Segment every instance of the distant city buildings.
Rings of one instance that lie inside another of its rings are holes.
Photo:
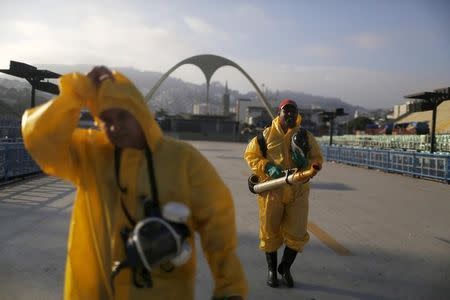
[[[402,116],[413,112],[417,112],[422,111],[422,102],[418,100],[409,100],[404,103],[398,105],[394,105],[393,115],[393,119],[397,119]]]
[[[194,103],[193,106],[193,114],[196,115],[204,115],[208,114],[208,104],[206,103]]]

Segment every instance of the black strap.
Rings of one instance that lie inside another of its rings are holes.
[[[155,173],[154,171],[152,154],[149,148],[146,146],[145,153],[147,160],[147,169],[151,191],[152,196],[150,205],[145,205],[145,214],[147,217],[151,214],[161,214],[156,181]],[[125,194],[127,193],[127,187],[123,188],[120,184],[120,173],[121,149],[116,147],[114,152],[116,181],[121,192]],[[134,226],[136,222],[131,216],[124,203],[122,197],[120,197],[121,205],[124,212],[129,222]]]
[[[114,150],[115,171],[115,175],[117,184],[121,192],[125,194],[127,193],[127,188],[125,187],[124,189],[120,184],[120,167],[121,153],[122,149],[117,147]]]
[[[257,137],[256,136],[257,140],[261,153],[265,159],[267,155],[267,146],[266,141],[264,137],[263,132],[258,132]]]
[[[123,201],[123,199],[124,198],[120,197],[121,206],[123,211],[129,222],[133,227],[136,225],[136,222],[131,216]]]
[[[309,153],[310,149],[310,147],[308,137],[308,131],[305,129],[301,127],[300,126],[298,133],[299,139],[300,137],[301,144],[299,145],[305,156]]]
[[[147,160],[147,165],[149,181],[151,187],[152,201],[152,208],[157,210],[156,212],[160,214],[160,205],[158,195],[156,180],[154,169],[153,159],[152,154],[149,147],[147,146],[145,150],[145,152]]]

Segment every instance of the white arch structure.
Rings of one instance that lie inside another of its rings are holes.
[[[259,99],[263,104],[271,117],[274,119],[275,115],[267,100],[252,78],[237,64],[230,60],[220,56],[208,54],[199,55],[188,58],[178,63],[166,72],[153,87],[145,97],[145,101],[148,103],[153,96],[156,91],[166,78],[174,71],[181,66],[187,64],[192,64],[200,68],[205,76],[207,85],[207,93],[206,97],[208,105],[208,113],[209,111],[209,91],[210,81],[213,74],[220,68],[224,66],[230,66],[235,68],[241,72],[249,81],[252,84],[256,91]]]

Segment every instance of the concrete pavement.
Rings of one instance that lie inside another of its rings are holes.
[[[237,143],[192,141],[194,145],[213,163],[234,195],[239,242],[238,253],[242,261],[249,281],[250,299],[450,299],[450,186],[442,183],[331,163],[326,163],[322,171],[313,179],[310,203],[310,226],[311,240],[303,253],[299,255],[292,269],[296,283],[293,289],[282,288],[274,289],[265,286],[266,268],[264,254],[258,250],[258,214],[255,196],[248,191],[247,182],[249,171],[241,156],[246,145]],[[62,295],[67,233],[74,192],[74,188],[70,185],[52,177],[42,176],[0,187],[0,299],[61,299]],[[209,270],[200,251],[196,299],[209,299],[213,288]]]

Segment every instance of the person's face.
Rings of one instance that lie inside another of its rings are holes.
[[[287,128],[291,128],[295,127],[298,113],[298,109],[294,105],[290,105],[288,104],[283,107],[280,112],[280,120],[283,126]]]
[[[126,110],[117,108],[113,108],[104,111],[100,114],[100,118],[103,123],[102,126],[112,144],[120,148],[134,148],[141,149],[145,147],[146,143],[145,135],[138,121]]]

